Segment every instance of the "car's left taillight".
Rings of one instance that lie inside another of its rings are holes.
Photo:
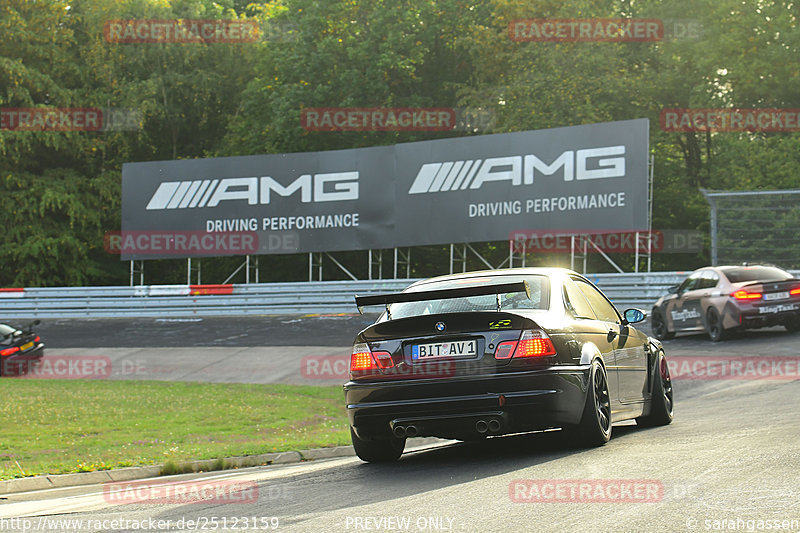
[[[7,349],[0,350],[0,356],[8,356],[13,354],[19,351],[19,347],[14,346],[16,347],[5,348]]]
[[[495,359],[503,360],[514,358],[521,358],[551,356],[557,354],[551,339],[545,332],[539,329],[534,330],[523,330],[518,340],[514,341],[508,341],[500,343],[495,350]]]
[[[382,369],[388,369],[394,367],[394,362],[390,353],[385,351],[371,351],[367,343],[358,343],[353,346],[350,367],[350,379],[372,375],[380,374]]]
[[[753,292],[749,292],[743,289],[741,289],[731,293],[731,296],[737,300],[757,300],[762,299],[762,293]]]

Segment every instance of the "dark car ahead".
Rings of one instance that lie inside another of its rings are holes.
[[[42,358],[44,351],[44,345],[38,335],[32,331],[32,327],[39,324],[37,320],[20,329],[0,322],[0,375],[20,375],[20,368],[27,368],[29,361]],[[14,363],[23,361],[26,363],[21,365]]]
[[[344,388],[354,450],[363,461],[392,461],[400,457],[407,437],[430,436],[468,440],[495,435],[562,427],[577,444],[590,446],[606,444],[610,437],[613,423],[634,418],[642,425],[670,424],[673,414],[672,386],[661,343],[635,329],[632,324],[645,319],[644,312],[629,308],[621,316],[607,298],[586,278],[566,269],[520,268],[444,276],[415,283],[401,293],[355,298],[358,306],[385,305],[386,310],[376,323],[357,334],[351,360],[350,379]]]
[[[670,289],[669,293],[658,300],[653,307],[651,317],[653,333],[661,340],[671,339],[678,332],[706,332],[712,341],[723,340],[735,331],[768,326],[782,325],[791,332],[800,330],[800,280],[784,270],[771,266],[754,265],[707,267],[696,270],[679,285]]]

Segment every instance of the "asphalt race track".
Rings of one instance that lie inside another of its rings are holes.
[[[681,336],[665,343],[666,356],[672,359],[677,418],[669,427],[646,429],[632,425],[615,427],[612,440],[604,448],[576,450],[564,444],[557,432],[491,438],[479,443],[440,442],[407,452],[398,463],[368,466],[354,457],[173,477],[182,486],[247,487],[237,495],[198,502],[173,501],[154,503],[151,495],[164,493],[150,482],[129,501],[102,485],[7,495],[0,503],[0,530],[21,531],[27,526],[40,531],[184,531],[195,530],[238,531],[547,531],[561,532],[620,531],[686,532],[693,531],[800,531],[800,336],[773,327],[717,344],[700,335]],[[43,323],[38,330],[48,346],[48,357],[104,356],[112,363],[111,379],[144,379],[341,384],[337,375],[320,376],[321,362],[347,358],[354,333],[366,324],[366,318],[356,316],[205,319],[201,322],[147,321],[78,321]],[[30,523],[1,522],[11,517],[29,517]],[[308,360],[316,360],[316,375],[309,371]],[[126,365],[141,373],[122,372]]]

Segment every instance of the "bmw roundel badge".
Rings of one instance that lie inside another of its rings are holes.
[[[446,330],[446,326],[444,322],[437,322],[435,325],[435,329],[439,332],[443,332]]]

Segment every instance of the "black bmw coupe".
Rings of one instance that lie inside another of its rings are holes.
[[[368,462],[394,461],[401,456],[407,437],[424,436],[470,440],[503,434],[559,428],[578,446],[601,446],[610,439],[613,423],[634,418],[640,425],[668,425],[673,419],[673,391],[664,352],[661,343],[632,327],[646,318],[644,311],[629,308],[621,315],[600,290],[582,276],[570,270],[553,268],[518,268],[442,276],[415,283],[400,293],[355,297],[359,308],[376,305],[386,308],[376,322],[357,334],[351,359],[350,378],[344,388],[353,445],[358,456]]]

